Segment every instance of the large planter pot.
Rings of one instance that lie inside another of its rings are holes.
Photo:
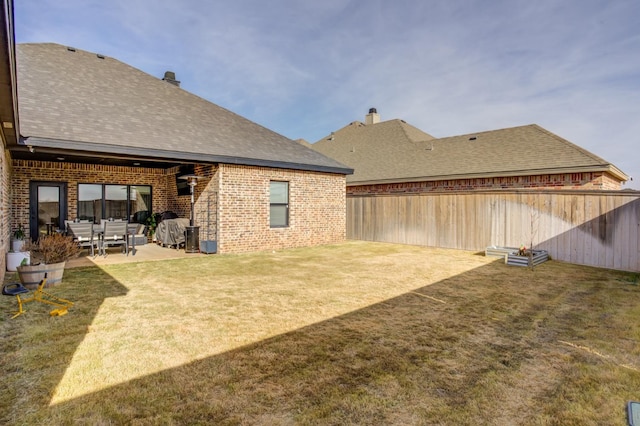
[[[25,258],[26,260],[26,265],[29,265],[30,261],[30,252],[8,252],[6,255],[6,261],[7,271],[15,272],[22,263]]]
[[[47,282],[45,287],[50,287],[59,284],[62,280],[64,270],[66,262],[59,262],[61,263],[32,265],[24,266],[19,266],[17,269],[20,281],[24,286],[30,289],[35,289],[44,278],[45,272],[47,275]]]
[[[25,241],[24,239],[13,239],[11,242],[11,250],[14,252],[18,252],[22,251]]]
[[[201,240],[199,241],[200,247],[200,252],[208,254],[215,253],[216,253],[217,249],[217,241],[213,240]]]

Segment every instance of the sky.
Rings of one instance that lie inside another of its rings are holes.
[[[640,1],[636,0],[185,0],[20,0],[14,1],[16,42],[52,42],[110,56],[160,78],[169,70],[175,72],[182,88],[292,139],[314,142],[354,121],[363,121],[370,107],[376,108],[382,120],[401,119],[438,138],[535,123],[607,160],[634,179],[622,187],[640,190]]]

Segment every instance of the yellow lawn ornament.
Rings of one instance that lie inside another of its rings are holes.
[[[23,304],[35,301],[55,306],[58,307],[50,312],[50,316],[60,316],[68,314],[68,308],[72,307],[74,303],[56,296],[44,291],[44,287],[46,286],[47,274],[40,282],[36,290],[32,292],[20,283],[10,283],[3,286],[2,293],[3,295],[14,296],[17,298],[18,306],[18,311],[13,315],[12,319],[26,312],[23,308]],[[31,297],[23,299],[22,300],[21,295],[26,295],[32,293]]]

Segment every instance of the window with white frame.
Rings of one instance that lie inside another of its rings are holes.
[[[270,214],[269,218],[270,222],[270,227],[274,228],[281,227],[287,227],[289,224],[289,182],[277,181],[270,181]]]

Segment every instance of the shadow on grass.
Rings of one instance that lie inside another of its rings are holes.
[[[51,388],[40,389],[41,411],[28,420],[88,423],[203,424],[413,424],[454,423],[525,424],[537,419],[543,423],[578,424],[586,417],[594,424],[624,421],[623,399],[640,387],[640,373],[631,371],[626,379],[609,371],[620,367],[591,353],[563,345],[559,341],[606,340],[612,333],[601,320],[606,313],[609,326],[617,323],[640,293],[639,288],[614,280],[610,271],[588,269],[589,275],[583,277],[583,268],[549,262],[532,271],[527,268],[506,267],[500,260],[490,264],[351,313],[334,318],[234,350],[134,380],[48,407]],[[69,362],[88,324],[77,324],[71,315],[42,343],[65,352],[64,362]],[[125,294],[126,288],[104,276],[104,293],[83,309],[97,310],[102,299]],[[581,383],[606,388],[615,379],[617,388],[604,395],[596,390],[585,394]],[[66,366],[61,364],[50,368],[48,383],[55,383]],[[572,409],[567,399],[581,406]],[[598,371],[604,362],[607,372]],[[58,339],[70,340],[58,345]]]
[[[0,360],[0,368],[3,372],[2,389],[3,397],[0,401],[0,422],[7,425],[10,416],[20,415],[9,411],[20,406],[20,399],[28,399],[30,404],[34,401],[40,401],[39,408],[46,410],[53,391],[62,378],[78,347],[84,339],[88,329],[105,299],[127,295],[128,289],[97,266],[65,270],[63,282],[46,290],[51,294],[75,302],[67,315],[56,317],[47,314],[56,307],[47,304],[32,302],[24,305],[25,313],[13,320],[10,313],[17,310],[16,298],[3,296],[0,300],[0,340],[3,344]],[[30,389],[18,389],[16,383],[24,372],[34,375],[34,381]],[[5,278],[5,283],[18,281],[17,276],[8,274]],[[56,354],[50,357],[42,356],[48,353]]]

